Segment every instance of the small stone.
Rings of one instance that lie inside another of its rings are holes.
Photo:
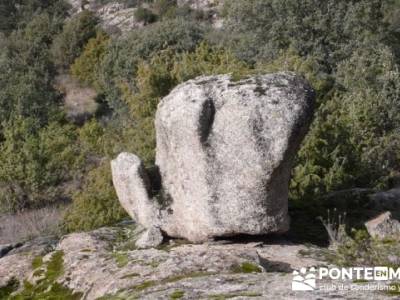
[[[400,233],[400,222],[392,218],[392,216],[390,212],[386,212],[384,213],[383,213],[377,217],[365,223],[365,225],[369,234],[373,237],[382,239],[391,236],[395,235]]]
[[[136,241],[136,245],[138,249],[154,248],[162,244],[163,240],[163,236],[161,231],[159,228],[155,227],[151,227],[151,228],[145,231],[140,238]]]

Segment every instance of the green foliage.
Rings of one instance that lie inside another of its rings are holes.
[[[15,28],[16,19],[15,21],[17,11],[15,5],[12,1],[6,1],[2,0],[1,2],[0,0],[0,31],[6,33],[10,32],[11,30]]]
[[[383,239],[375,239],[369,236],[366,230],[358,230],[352,229],[351,234],[349,235],[339,243],[335,249],[326,250],[325,254],[328,260],[336,265],[341,266],[367,265],[386,266],[395,268],[399,267],[393,263],[393,253],[399,253],[399,241],[397,237]]]
[[[283,71],[291,71],[306,78],[315,90],[318,103],[318,105],[323,102],[326,96],[328,96],[334,85],[334,76],[326,73],[325,69],[314,56],[301,57],[292,47],[284,51],[282,50],[277,58],[268,62],[261,62],[256,65],[257,72],[264,72],[273,73]]]
[[[99,73],[99,68],[106,52],[109,42],[109,38],[107,34],[100,30],[95,37],[90,39],[86,45],[82,54],[76,59],[74,63],[71,67],[71,74],[81,82],[99,89],[99,85],[97,77],[98,71]]]
[[[59,17],[63,19],[67,16],[70,5],[63,0],[52,0],[48,1],[32,0],[18,0],[14,1],[2,0],[0,2],[0,31],[7,35],[17,28],[23,28],[28,23],[36,16],[45,12],[51,15]]]
[[[385,187],[389,177],[399,168],[399,147],[398,132],[400,128],[398,111],[400,92],[400,74],[391,51],[386,47],[378,44],[371,47],[367,45],[356,50],[352,56],[338,65],[338,70],[336,75],[337,87],[323,103],[317,113],[310,131],[298,156],[298,163],[294,170],[291,185],[292,198],[297,199],[311,199],[324,194],[329,191],[359,186],[368,187]]]
[[[57,283],[57,279],[62,275],[64,271],[63,260],[64,253],[61,251],[57,251],[53,253],[51,258],[44,267],[45,269],[44,276],[36,285],[32,285],[32,284],[26,281],[24,284],[23,290],[14,295],[9,298],[11,300],[25,300],[23,299],[42,300],[60,299],[71,300],[76,300],[81,299],[82,295],[81,293],[74,293],[70,290]]]
[[[245,1],[226,2],[227,26],[219,40],[227,39],[225,45],[229,45],[237,56],[255,64],[258,72],[274,72],[284,70],[293,71],[306,77],[317,91],[317,109],[314,121],[298,155],[290,186],[291,199],[305,202],[318,199],[327,192],[357,186],[379,188],[384,188],[389,178],[399,168],[398,113],[399,86],[400,82],[396,53],[399,43],[395,18],[392,11],[398,9],[398,4],[377,0],[351,1],[310,0],[300,3],[296,1],[253,0]]]
[[[43,257],[41,256],[36,256],[32,261],[32,267],[33,269],[37,269],[41,267],[43,264]]]
[[[98,167],[89,172],[86,178],[82,191],[76,193],[73,198],[73,203],[66,213],[64,221],[64,226],[66,231],[85,231],[108,225],[113,224],[127,216],[125,212],[120,205],[115,192],[112,182],[110,166],[109,162],[105,161]]]
[[[180,19],[176,19],[156,23],[132,32],[126,37],[113,41],[107,51],[102,64],[98,76],[108,104],[117,114],[125,111],[126,107],[121,100],[120,89],[121,82],[126,83],[133,89],[135,85],[134,80],[137,72],[138,64],[143,60],[149,60],[159,51],[169,48],[180,53],[184,51],[193,51],[203,38],[205,31],[203,27],[193,22]]]
[[[184,291],[180,290],[176,290],[170,295],[170,299],[172,300],[176,299],[180,299],[184,297],[185,293]]]
[[[262,269],[258,266],[250,262],[245,262],[241,264],[236,266],[234,266],[232,267],[232,271],[235,273],[258,273],[262,272]]]
[[[105,129],[96,119],[92,119],[84,124],[78,131],[79,135],[79,139],[81,152],[85,155],[90,155],[97,156],[101,157],[105,155],[104,142],[105,144]]]
[[[152,23],[154,23],[157,19],[157,15],[156,15],[149,9],[142,7],[140,7],[136,9],[134,14],[136,21],[141,22],[145,23],[143,24],[146,25]]]
[[[66,22],[61,33],[55,37],[51,50],[54,62],[58,67],[67,69],[82,52],[88,40],[96,36],[98,20],[96,16],[90,11],[85,10],[83,11]]]
[[[14,277],[12,277],[7,283],[5,286],[1,286],[0,289],[0,299],[9,299],[10,295],[18,289],[19,285],[19,284],[18,280]]]
[[[303,56],[313,55],[329,69],[339,61],[349,56],[353,50],[361,42],[380,40],[390,34],[383,17],[386,9],[386,1],[380,0],[322,0],[309,0],[300,2],[296,0],[281,1],[277,0],[240,0],[236,1],[226,1],[227,32],[220,38],[227,37],[227,44],[233,48],[239,57],[251,62],[255,62],[261,59],[267,59],[276,58],[281,50],[291,47]]]
[[[118,268],[122,268],[128,264],[129,262],[129,258],[127,254],[128,253],[122,252],[116,252],[112,254],[115,260],[118,267]]]
[[[59,19],[45,13],[35,16],[23,29],[21,29],[13,32],[5,42],[4,48],[0,56],[0,103],[0,118],[2,122],[10,120],[14,114],[26,117],[33,117],[39,120],[42,125],[46,123],[50,119],[57,119],[59,114],[59,108],[60,96],[54,88],[53,81],[55,74],[53,66],[49,58],[49,49],[53,35],[57,33],[61,24]]]
[[[18,118],[5,126],[4,135],[4,140],[0,145],[0,188],[2,192],[0,194],[0,206],[2,211],[15,211],[29,207],[39,207],[56,200],[60,195],[59,183],[71,178],[73,171],[79,166],[79,159],[75,145],[76,135],[73,127],[69,125],[61,126],[57,123],[51,123],[44,128],[38,130],[38,124],[32,119]]]
[[[0,181],[0,211],[14,211],[29,207],[39,207],[68,195],[63,188],[90,170],[81,190],[77,191],[71,208],[65,218],[66,230],[85,230],[113,223],[124,216],[113,189],[107,161],[122,151],[132,152],[140,156],[148,166],[154,165],[155,144],[154,117],[157,105],[177,84],[201,75],[231,73],[234,79],[255,73],[275,72],[283,70],[294,71],[308,79],[317,92],[317,109],[314,121],[298,155],[290,186],[291,198],[299,203],[316,203],[328,192],[354,186],[383,188],[391,176],[400,169],[399,113],[400,81],[398,66],[400,59],[400,6],[398,0],[308,0],[304,1],[254,0],[225,1],[224,15],[226,19],[222,29],[215,30],[201,22],[210,16],[197,12],[187,5],[178,7],[175,0],[123,1],[126,5],[142,7],[136,11],[136,18],[147,24],[157,22],[112,39],[98,29],[98,19],[86,10],[65,21],[68,11],[66,3],[60,0],[43,1],[35,0],[0,1]],[[61,71],[68,71],[83,84],[94,87],[106,108],[100,120],[91,120],[78,129],[65,123],[62,111],[62,95],[55,88],[54,78]],[[215,42],[212,47],[204,43],[205,39]]]

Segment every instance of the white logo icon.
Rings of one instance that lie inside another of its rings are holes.
[[[293,291],[311,291],[316,289],[316,269],[312,267],[312,269],[311,267],[307,273],[307,268],[301,268],[300,271],[293,271],[292,288]]]

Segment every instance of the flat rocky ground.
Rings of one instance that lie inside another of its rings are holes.
[[[13,277],[20,280],[27,279],[33,283],[38,283],[46,270],[38,271],[46,268],[46,262],[50,261],[55,253],[61,254],[63,269],[55,280],[75,292],[80,292],[80,299],[258,299],[379,299],[394,298],[381,291],[326,291],[318,288],[314,291],[296,292],[291,291],[292,272],[303,267],[322,266],[329,264],[317,255],[321,249],[317,247],[294,243],[281,239],[258,238],[258,240],[214,241],[204,244],[188,244],[183,241],[175,240],[168,241],[158,249],[136,250],[133,241],[140,230],[131,225],[126,225],[121,227],[105,228],[86,233],[76,233],[65,236],[60,240],[40,239],[20,245],[15,245],[7,249],[2,245],[0,264],[0,286],[4,286]],[[31,263],[39,257],[45,263],[38,265]],[[329,285],[330,281],[318,281],[318,286]],[[357,287],[366,283],[346,282]],[[341,283],[335,280],[334,284]]]

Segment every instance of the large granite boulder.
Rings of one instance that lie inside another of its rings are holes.
[[[147,205],[152,202],[157,213],[150,209],[153,221],[149,226],[158,226],[170,236],[186,238],[195,242],[200,242],[213,237],[246,234],[254,235],[286,232],[289,226],[289,220],[287,211],[288,185],[293,159],[308,128],[313,112],[314,93],[306,81],[289,72],[255,77],[239,81],[233,81],[229,75],[223,75],[198,78],[179,85],[159,103],[155,122],[157,139],[156,162],[162,178],[161,206],[154,200],[146,200]],[[138,215],[138,205],[143,202],[143,195],[129,192],[136,189],[139,173],[135,168],[124,168],[124,161],[128,161],[125,153],[113,163],[114,185],[125,208],[128,201],[133,206],[127,210],[136,213],[132,216]],[[127,180],[121,180],[121,174],[132,172],[123,176]]]

